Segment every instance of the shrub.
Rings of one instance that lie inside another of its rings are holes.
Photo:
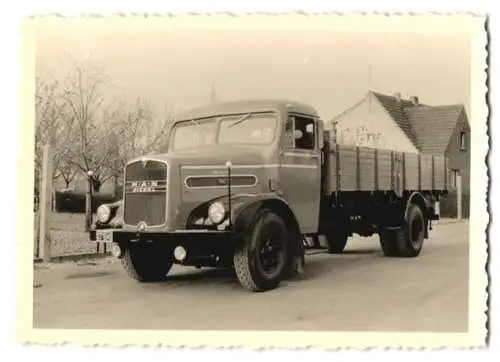
[[[55,197],[55,212],[80,213],[85,213],[85,201],[86,197],[85,193],[81,192],[73,191],[57,191]],[[92,212],[95,213],[99,205],[106,203],[117,201],[120,197],[116,197],[110,193],[97,193],[93,194],[92,201]]]

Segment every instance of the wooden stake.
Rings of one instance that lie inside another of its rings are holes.
[[[88,171],[87,186],[86,198],[85,207],[86,218],[85,219],[85,229],[88,233],[89,232],[91,227],[92,221],[92,187],[93,189],[92,180],[93,173],[92,171]]]
[[[45,145],[43,150],[42,179],[40,191],[39,216],[40,220],[39,229],[39,255],[43,260],[44,263],[49,263],[51,255],[50,226],[50,216],[52,208],[52,166],[53,168],[52,151],[48,145]]]

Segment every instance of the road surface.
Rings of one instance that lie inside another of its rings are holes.
[[[260,330],[430,332],[466,332],[468,327],[468,223],[450,223],[435,226],[430,240],[426,241],[420,257],[413,259],[398,259],[382,257],[377,237],[366,238],[352,237],[343,256],[316,252],[307,258],[305,274],[298,279],[284,283],[279,289],[264,293],[249,293],[240,287],[234,274],[223,270],[184,268],[174,268],[168,282],[152,284],[138,284],[126,276],[119,261],[110,258],[90,263],[75,263],[53,264],[46,267],[36,266],[34,274],[34,328],[120,329]]]

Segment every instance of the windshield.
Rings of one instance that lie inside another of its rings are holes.
[[[213,143],[216,130],[216,124],[215,119],[207,119],[205,120],[189,121],[181,122],[175,125],[172,134],[172,138],[171,142],[172,146],[172,150],[176,150],[197,147]]]
[[[233,116],[216,117],[208,119],[185,121],[176,124],[172,133],[172,150],[177,150],[190,148],[213,144],[236,144],[259,145],[269,144],[273,140],[276,133],[277,123],[277,118],[276,114],[270,113],[261,113],[259,114],[244,114]]]

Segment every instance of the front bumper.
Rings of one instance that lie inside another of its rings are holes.
[[[184,230],[179,230],[172,232],[135,232],[118,229],[107,228],[103,229],[90,230],[89,237],[90,241],[94,241],[100,243],[110,243],[137,242],[155,242],[176,241],[180,239],[205,238],[203,237],[212,238],[223,238],[229,236],[235,236],[233,231],[206,230],[202,229]]]
[[[221,231],[181,230],[169,233],[165,232],[133,232],[120,229],[99,229],[90,231],[90,240],[110,247],[114,256],[122,257],[127,249],[144,250],[153,248],[155,252],[165,255],[166,260],[185,265],[204,266],[231,265],[234,248],[236,247],[238,239],[233,231]],[[176,249],[182,250],[183,257],[176,256]]]

